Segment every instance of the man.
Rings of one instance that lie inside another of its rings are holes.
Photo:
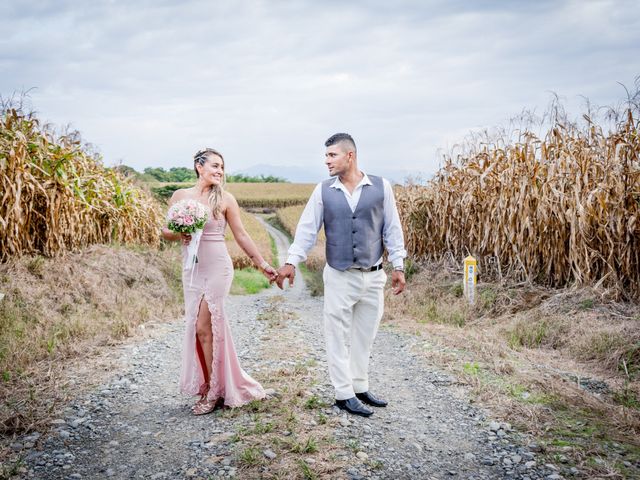
[[[325,162],[332,178],[317,185],[300,218],[293,243],[288,252],[287,262],[279,269],[277,283],[281,289],[286,278],[292,286],[297,264],[306,259],[307,253],[315,243],[319,229],[324,224],[326,239],[326,265],[323,272],[324,287],[324,327],[330,379],[335,389],[336,406],[354,415],[369,416],[374,412],[362,403],[376,407],[384,407],[388,403],[369,392],[368,373],[370,351],[383,313],[383,290],[388,276],[382,268],[383,248],[387,248],[389,260],[393,263],[392,286],[396,295],[405,289],[403,262],[406,254],[401,226],[391,186],[388,181],[380,177],[367,175],[358,169],[355,141],[348,133],[337,133],[326,141]]]

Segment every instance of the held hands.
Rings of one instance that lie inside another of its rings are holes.
[[[284,289],[284,280],[289,278],[289,286],[292,287],[294,283],[295,273],[295,269],[294,265],[290,264],[286,264],[279,269],[278,268],[276,283],[280,289]]]
[[[268,279],[270,283],[272,283],[277,280],[278,276],[278,275],[277,271],[268,263],[269,262],[263,261],[259,268],[262,273]]]

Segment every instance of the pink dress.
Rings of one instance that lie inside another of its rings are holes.
[[[224,397],[224,404],[233,407],[241,406],[252,400],[265,398],[265,392],[261,385],[247,374],[240,365],[224,310],[224,301],[229,292],[233,277],[233,267],[224,239],[226,220],[222,219],[210,219],[205,225],[198,250],[198,261],[191,276],[191,271],[183,270],[183,285],[185,304],[185,321],[186,327],[182,355],[182,363],[180,387],[182,392],[191,395],[203,395],[209,384],[208,399],[214,401]],[[196,321],[202,300],[202,308],[208,307],[211,315],[213,338],[213,365],[204,368],[204,357],[201,345],[196,336]],[[205,379],[205,371],[209,373],[209,378]],[[186,255],[186,247],[183,247],[183,255]]]

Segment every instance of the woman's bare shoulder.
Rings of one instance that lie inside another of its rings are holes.
[[[193,187],[189,187],[191,188],[184,188],[175,190],[172,195],[169,202],[171,204],[181,200],[189,199],[194,197],[193,192]]]
[[[223,200],[225,201],[229,201],[237,203],[235,198],[233,194],[227,190],[224,190],[223,193]]]

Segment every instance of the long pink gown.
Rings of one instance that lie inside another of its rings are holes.
[[[234,345],[230,329],[224,310],[224,301],[229,292],[233,277],[233,266],[224,241],[226,223],[224,219],[210,219],[205,225],[198,250],[198,261],[191,276],[191,271],[183,270],[183,285],[185,304],[185,319],[186,327],[182,355],[182,365],[180,386],[183,393],[194,395],[203,395],[209,385],[207,398],[214,401],[224,397],[224,404],[231,407],[241,406],[252,400],[265,398],[265,392],[262,386],[252,378],[241,368]],[[213,366],[205,366],[203,350],[196,334],[196,321],[200,305],[210,310],[213,336]],[[183,255],[186,255],[186,247],[183,247]],[[210,377],[206,380],[205,370]]]

